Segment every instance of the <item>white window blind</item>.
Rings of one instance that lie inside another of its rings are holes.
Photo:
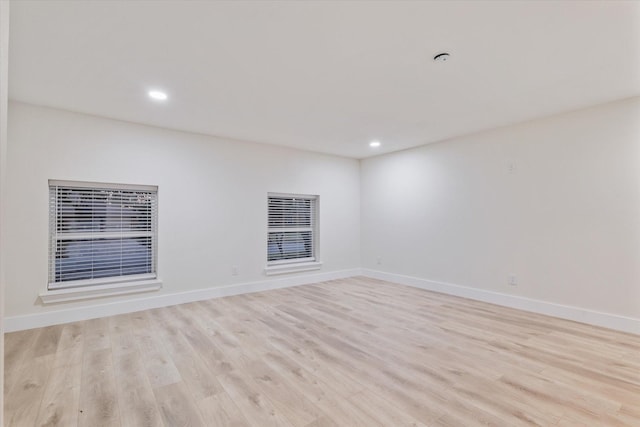
[[[156,278],[157,204],[157,187],[72,182],[64,181],[49,181],[50,248],[49,253],[49,290],[118,282],[152,279]]]
[[[309,195],[284,195],[268,194],[268,243],[267,260],[269,265],[297,262],[316,261],[317,227],[317,211],[318,197]]]

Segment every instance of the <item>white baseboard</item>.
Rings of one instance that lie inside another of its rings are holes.
[[[476,300],[560,318],[640,335],[640,319],[627,317],[570,306],[485,290],[407,276],[367,269],[363,269],[362,273],[364,276],[442,293]]]
[[[242,294],[296,286],[356,276],[362,274],[359,268],[339,271],[266,280],[220,287],[207,288],[184,292],[134,298],[128,300],[89,305],[80,307],[48,311],[34,314],[5,317],[5,332],[11,332],[114,315],[127,313],[197,301]]]
[[[5,332],[10,332],[121,314],[209,299],[289,287],[345,278],[361,275],[446,294],[458,296],[523,310],[640,335],[640,319],[632,318],[575,307],[558,304],[522,297],[457,285],[373,270],[358,268],[340,271],[266,280],[220,287],[207,288],[184,292],[134,298],[125,301],[111,302],[67,309],[55,310],[26,315],[5,317]]]

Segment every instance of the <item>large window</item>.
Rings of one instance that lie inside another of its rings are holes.
[[[51,180],[49,184],[50,225],[49,290],[121,282],[156,279],[157,205],[157,187],[73,182]]]
[[[267,257],[268,265],[281,265],[286,264],[317,261],[317,213],[318,197],[309,195],[286,195],[269,193],[268,198],[268,244]]]

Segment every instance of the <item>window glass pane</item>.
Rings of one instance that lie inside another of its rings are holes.
[[[146,189],[142,190],[115,188],[110,188],[97,183],[95,187],[87,186],[77,186],[70,182],[70,185],[50,184],[50,269],[49,280],[51,284],[96,279],[116,279],[122,276],[155,274],[157,195],[157,191]],[[81,286],[83,283],[73,284],[69,286]]]
[[[56,244],[55,269],[55,282],[81,280],[149,273],[153,273],[152,250],[151,237],[136,237],[132,238],[104,239],[60,240]]]
[[[310,227],[312,223],[312,218],[311,213],[314,200],[298,198],[269,198],[269,228],[276,228]]]
[[[268,261],[284,260],[313,257],[313,243],[311,230],[301,232],[273,232],[268,234]]]
[[[58,188],[57,211],[57,219],[56,228],[59,233],[80,232],[78,233],[120,231],[151,231],[152,193],[116,190]]]

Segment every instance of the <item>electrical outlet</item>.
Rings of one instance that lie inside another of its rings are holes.
[[[509,275],[508,277],[508,281],[509,285],[513,286],[517,286],[517,277],[514,275]]]
[[[232,272],[231,270],[232,276],[237,276],[238,274],[238,267],[236,266],[232,266]]]

